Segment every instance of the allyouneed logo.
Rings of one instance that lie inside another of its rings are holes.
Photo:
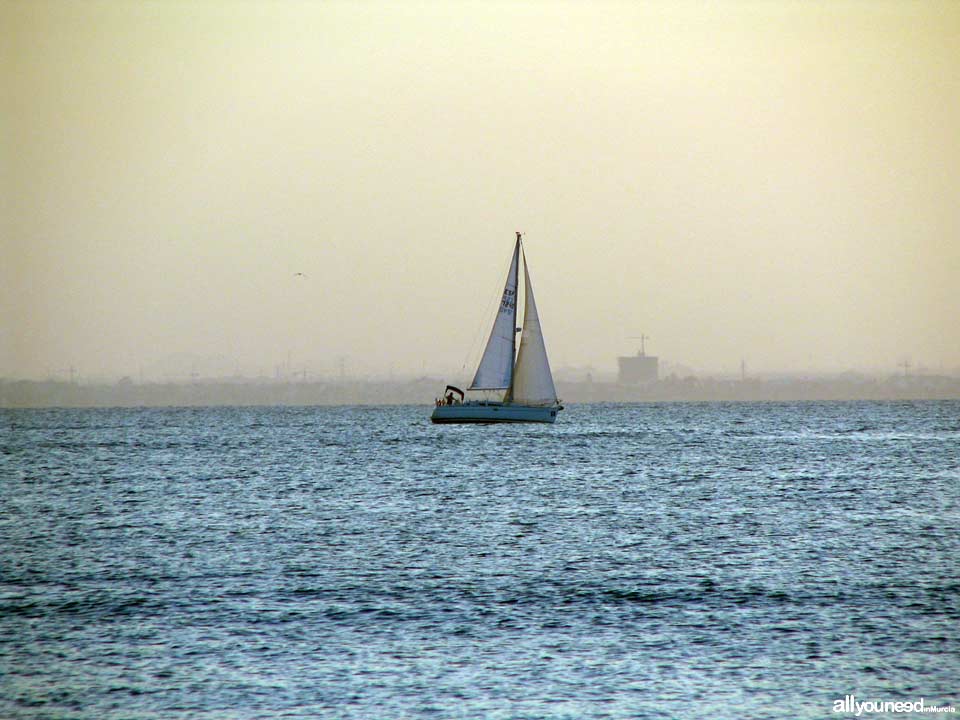
[[[924,697],[916,701],[888,701],[870,700],[862,702],[857,701],[855,695],[847,695],[841,700],[834,700],[833,705],[833,713],[852,713],[858,717],[865,713],[908,713],[912,712],[925,713],[956,713],[956,708],[951,705],[938,706],[925,704]]]

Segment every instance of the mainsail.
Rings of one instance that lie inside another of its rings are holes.
[[[524,254],[525,292],[524,319],[520,346],[514,372],[512,388],[507,397],[511,402],[532,405],[552,405],[558,401],[547,356],[527,263]]]
[[[502,390],[510,387],[513,375],[514,356],[516,345],[516,324],[517,302],[518,266],[520,243],[519,237],[514,251],[499,309],[483,355],[469,390]]]

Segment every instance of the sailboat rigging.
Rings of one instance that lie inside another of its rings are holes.
[[[550,368],[522,241],[522,234],[518,232],[501,300],[484,352],[468,391],[500,391],[504,393],[501,400],[467,400],[462,390],[448,384],[443,398],[437,400],[431,420],[438,423],[554,422],[558,412],[563,409],[557,397]],[[522,328],[517,328],[518,296],[521,260],[523,265],[524,310]],[[520,335],[519,350],[516,345],[518,331]]]

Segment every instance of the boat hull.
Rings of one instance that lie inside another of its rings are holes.
[[[460,404],[436,406],[431,418],[433,423],[535,423],[554,423],[561,407],[556,405],[550,406],[534,406],[509,403],[480,403],[469,402]]]

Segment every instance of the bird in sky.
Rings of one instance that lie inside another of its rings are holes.
[[[294,272],[294,277],[302,277],[306,279],[307,277],[305,273],[301,272],[296,272],[295,274]]]

